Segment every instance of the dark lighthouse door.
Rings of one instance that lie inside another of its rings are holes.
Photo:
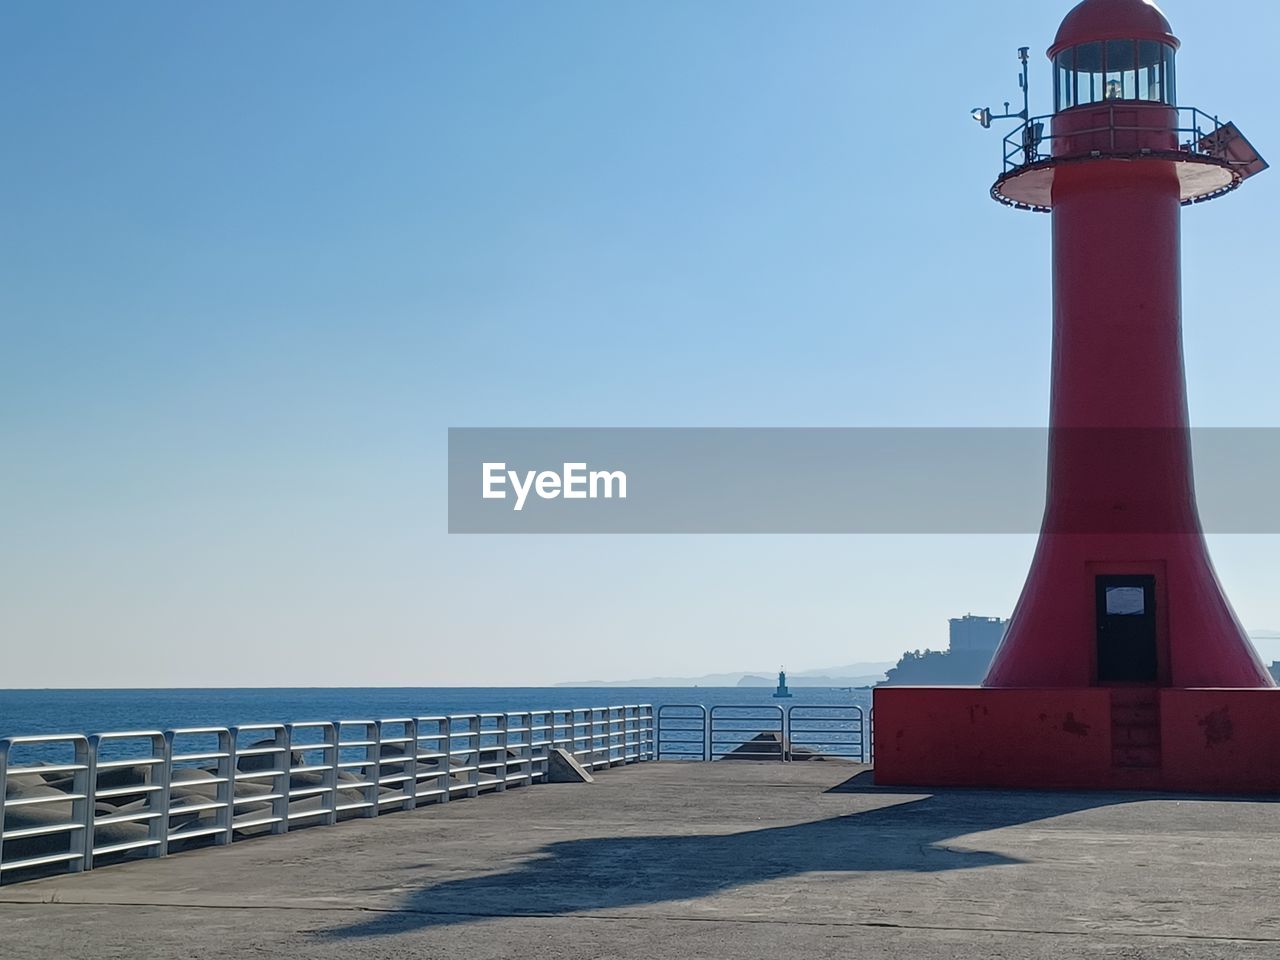
[[[1096,580],[1098,681],[1104,683],[1155,683],[1158,677],[1156,619],[1155,576],[1098,576]]]

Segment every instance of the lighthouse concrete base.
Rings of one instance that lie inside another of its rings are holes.
[[[875,782],[879,785],[934,787],[951,786],[1044,789],[1152,790],[1213,793],[1280,793],[1280,689],[1194,689],[1131,687],[1053,688],[1032,689],[965,687],[878,687],[873,694]]]

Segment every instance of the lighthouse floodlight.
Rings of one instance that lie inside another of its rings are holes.
[[[1018,54],[1022,67],[1018,82],[1023,95],[1023,109],[1018,112],[1010,112],[1010,102],[1004,102],[1004,114],[993,114],[990,107],[974,108],[971,112],[971,116],[985,129],[989,129],[993,120],[1002,119],[1020,119],[1026,122],[1030,119],[1029,104],[1029,47],[1020,47]]]

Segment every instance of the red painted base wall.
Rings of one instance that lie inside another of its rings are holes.
[[[1081,688],[880,687],[873,692],[875,780],[882,785],[1032,788],[1173,790],[1189,792],[1234,793],[1280,792],[1280,689],[1165,689],[1160,691],[1161,762],[1159,768],[1137,769],[1113,766],[1111,727],[1111,689]]]
[[[1197,791],[1280,792],[1280,691],[1264,689],[1169,689],[1161,692],[1163,771],[1166,789]]]

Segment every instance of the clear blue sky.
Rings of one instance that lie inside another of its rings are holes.
[[[716,2],[100,3],[39,0],[0,7],[0,325],[0,621],[5,685],[503,684],[851,663],[945,642],[945,618],[967,612],[1008,615],[1024,579],[1032,538],[464,538],[445,534],[445,447],[447,426],[576,425],[1041,425],[1047,417],[1049,331],[1049,219],[1000,208],[985,195],[999,165],[1000,138],[969,120],[969,107],[1016,97],[1016,47],[1033,47],[1034,109],[1049,110],[1047,47],[1068,4],[722,0]],[[1279,425],[1276,244],[1280,173],[1269,172],[1230,197],[1185,213],[1184,295],[1192,417],[1200,425]],[[1237,121],[1264,153],[1280,158],[1272,63],[1280,11],[1257,0],[1221,7],[1176,0],[1164,6],[1182,40],[1180,97]],[[1280,538],[1213,538],[1220,573],[1248,627],[1280,629]]]

